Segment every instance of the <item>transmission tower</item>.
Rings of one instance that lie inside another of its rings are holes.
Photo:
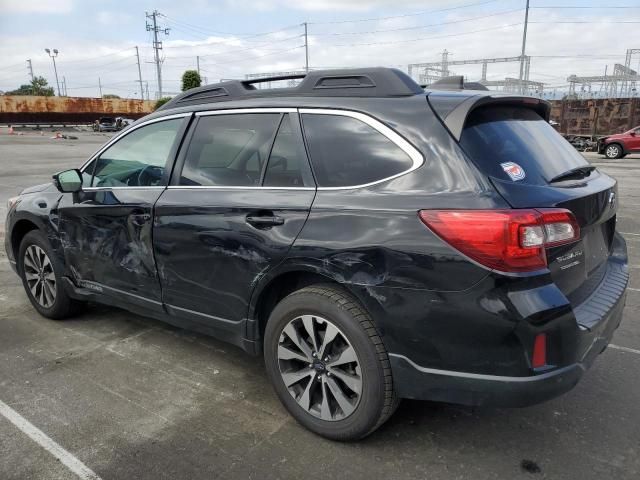
[[[159,98],[162,98],[162,80],[161,67],[160,50],[162,50],[162,42],[158,40],[158,33],[169,35],[170,28],[159,27],[157,20],[162,14],[155,9],[151,14],[145,12],[146,18],[151,20],[152,23],[146,22],[146,30],[153,32],[154,38],[153,43],[153,47],[155,54],[154,63],[156,64]]]

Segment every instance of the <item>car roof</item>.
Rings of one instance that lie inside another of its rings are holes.
[[[178,113],[246,108],[306,108],[333,108],[365,111],[376,104],[399,101],[408,102],[415,98],[428,99],[429,104],[455,137],[459,138],[469,112],[480,106],[494,104],[515,104],[536,110],[547,121],[549,117],[550,103],[537,98],[508,93],[502,93],[488,90],[478,83],[465,83],[462,77],[446,77],[424,88],[405,73],[394,68],[376,67],[371,68],[319,70],[301,74],[261,78],[250,80],[233,80],[191,89],[175,97],[145,119],[155,118]],[[301,80],[297,86],[288,88],[259,89],[254,85],[282,80]]]

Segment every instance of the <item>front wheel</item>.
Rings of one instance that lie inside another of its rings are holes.
[[[387,353],[371,319],[356,300],[343,290],[329,285],[318,285],[304,288],[289,295],[278,304],[271,314],[266,327],[264,351],[267,372],[278,396],[291,415],[304,426],[315,433],[334,440],[355,440],[370,434],[389,418],[398,404],[394,391],[390,366]]]
[[[43,316],[53,319],[64,319],[74,314],[78,309],[80,303],[69,297],[62,286],[62,265],[57,261],[45,236],[38,230],[27,232],[20,245],[18,260],[18,270],[28,297],[35,309]]]
[[[623,152],[621,147],[617,144],[610,144],[605,147],[605,156],[610,159],[617,159],[622,157]]]

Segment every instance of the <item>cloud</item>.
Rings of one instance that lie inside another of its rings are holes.
[[[120,12],[106,11],[101,11],[97,13],[96,20],[102,25],[109,26],[120,25],[130,21],[132,17],[128,14]]]
[[[396,0],[392,2],[389,0],[297,0],[293,2],[289,0],[250,0],[242,2],[243,8],[247,8],[247,4],[258,10],[274,10],[278,8],[286,8],[307,11],[313,11],[324,12],[328,11],[341,12],[365,12],[392,6],[394,9],[405,8],[420,8],[418,9],[432,8],[449,5],[451,3],[446,0]],[[227,3],[230,6],[238,5],[236,1],[228,0]]]
[[[3,0],[2,2],[1,9],[3,14],[14,13],[34,13],[49,14],[56,13],[60,14],[72,12],[73,8],[73,0]]]
[[[409,16],[356,23],[335,24],[309,23],[310,63],[311,68],[393,66],[406,70],[408,64],[440,61],[442,50],[447,49],[450,60],[519,56],[522,37],[522,13],[518,11],[484,18],[487,13],[497,12],[477,9],[473,11],[453,11],[437,16]],[[114,40],[112,28],[96,27],[97,34],[79,41],[60,31],[53,45],[54,31],[25,30],[21,35],[0,34],[0,90],[12,89],[27,80],[25,58],[32,58],[34,73],[45,76],[51,85],[55,83],[51,61],[42,48],[54,45],[61,53],[57,60],[59,76],[66,76],[70,94],[91,96],[98,93],[97,85],[99,76],[105,93],[115,93],[125,96],[140,95],[137,84],[138,72],[134,46],[139,45],[142,74],[153,96],[156,89],[156,75],[152,49],[148,38]],[[544,90],[566,89],[567,77],[572,74],[581,76],[602,74],[607,64],[610,73],[614,63],[624,63],[625,49],[635,47],[632,42],[637,25],[617,23],[622,17],[584,12],[562,17],[556,10],[536,9],[530,17],[531,22],[573,20],[588,20],[590,24],[552,24],[530,23],[526,54],[532,56],[530,79],[547,83]],[[164,39],[162,74],[165,92],[179,92],[181,73],[196,66],[196,56],[200,56],[201,72],[211,83],[223,78],[242,78],[249,73],[301,70],[305,61],[301,26],[275,33],[260,36],[188,34],[177,29]],[[489,63],[486,78],[496,80],[519,76],[519,63]],[[450,65],[450,73],[466,75],[470,81],[480,79],[482,65]],[[170,16],[201,26],[207,25],[207,15],[198,20],[177,13]],[[379,10],[355,16],[366,18],[384,16],[387,11]],[[436,8],[428,1],[418,9]],[[416,11],[398,8],[397,14],[411,13]],[[264,0],[271,5],[281,0]],[[323,4],[336,0],[315,0]],[[113,21],[115,17],[107,16],[103,21]],[[335,20],[347,17],[336,13]],[[281,9],[268,15],[277,17]],[[376,0],[369,0],[366,5],[375,4]]]

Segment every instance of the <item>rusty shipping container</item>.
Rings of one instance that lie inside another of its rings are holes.
[[[154,101],[131,99],[109,99],[70,97],[18,96],[0,96],[0,123],[6,124],[19,123],[90,123],[102,116],[123,117],[137,119],[153,111]]]
[[[559,123],[559,132],[571,135],[579,135],[600,136],[624,132],[640,124],[640,98],[608,98],[606,99],[569,100],[552,101],[551,118]]]

